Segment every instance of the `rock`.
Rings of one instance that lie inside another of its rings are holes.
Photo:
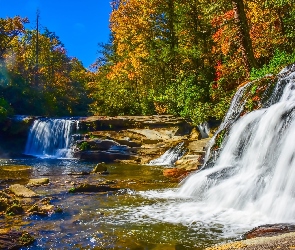
[[[125,145],[129,147],[139,147],[143,144],[139,141],[133,141],[129,139],[117,139],[116,141],[121,145]]]
[[[18,184],[14,184],[9,187],[10,191],[14,193],[15,195],[20,197],[29,198],[38,197],[38,195],[33,191],[27,188],[23,185]]]
[[[295,225],[293,224],[267,224],[269,225],[265,225],[259,226],[245,233],[243,236],[244,239],[250,239],[258,237],[267,237],[272,236],[279,235],[284,233],[295,232]]]
[[[98,163],[94,168],[92,171],[94,173],[100,173],[106,171],[107,171],[107,167],[104,162],[100,162],[102,163]]]
[[[24,231],[19,231],[9,230],[11,231],[4,232],[0,232],[0,249],[3,250],[14,249],[18,249],[22,247],[28,246],[33,243],[35,239],[28,233]]]
[[[190,125],[183,118],[172,116],[174,115],[155,115],[151,116],[117,116],[113,117],[99,116],[94,116],[88,117],[80,122],[81,129],[87,130],[121,130],[127,128],[143,128],[147,127],[151,128],[168,127],[176,126],[174,127],[187,127]]]
[[[72,187],[69,191],[69,193],[86,192],[103,192],[114,191],[118,190],[118,188],[114,188],[107,185],[88,184],[81,184],[80,186],[73,188]]]
[[[166,177],[172,178],[176,178],[185,177],[188,172],[189,171],[187,171],[183,169],[173,168],[168,168],[163,170],[163,175]]]
[[[63,211],[58,207],[54,207],[56,206],[50,204],[50,198],[46,197],[47,198],[44,198],[38,202],[36,203],[27,210],[27,212],[31,215],[47,216],[55,212],[55,213],[59,213]]]
[[[0,201],[0,212],[2,212],[6,211],[7,207],[8,209],[9,203],[8,205],[8,200],[4,198],[1,198]]]
[[[102,150],[102,151],[110,149],[112,146],[116,146],[119,145],[118,143],[112,140],[107,140],[91,139],[89,140],[85,140],[77,141],[76,144],[79,149],[83,151],[86,150]]]
[[[0,198],[12,199],[14,198],[10,195],[2,191],[0,191]]]
[[[6,182],[18,180],[20,181],[24,181],[28,180],[31,174],[31,172],[32,168],[28,166],[22,165],[9,165],[7,166],[0,166],[0,178],[1,180],[5,180]]]
[[[90,175],[90,172],[84,171],[80,172],[76,172],[70,173],[68,175],[80,176],[89,175]],[[65,182],[66,184],[66,181]]]
[[[20,205],[18,204],[14,204],[12,205],[6,210],[6,214],[11,215],[19,215],[23,213],[24,211],[23,207]]]
[[[79,158],[80,159],[95,161],[110,162],[112,162],[119,159],[121,160],[125,160],[130,158],[130,155],[125,153],[121,153],[104,151],[83,151],[75,153],[75,157]]]
[[[49,178],[40,178],[38,179],[30,179],[28,185],[36,186],[45,185],[43,184],[48,184],[49,182]]]

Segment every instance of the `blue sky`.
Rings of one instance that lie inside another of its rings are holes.
[[[110,0],[73,0],[69,1],[59,0],[0,0],[0,18],[11,17],[18,15],[22,17],[29,17],[30,23],[26,26],[29,28],[35,28],[36,22],[36,12],[38,8],[40,12],[40,27],[47,27],[50,31],[55,32],[65,46],[68,52],[68,55],[76,57],[84,63],[82,64],[86,67],[93,63],[98,56],[98,43],[104,43],[108,42],[109,36],[109,16],[111,11]]]

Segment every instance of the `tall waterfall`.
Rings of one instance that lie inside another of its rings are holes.
[[[295,222],[295,107],[295,66],[284,70],[279,75],[279,79],[273,95],[267,106],[238,118],[236,114],[239,114],[244,103],[241,97],[241,92],[245,91],[245,88],[240,89],[234,99],[228,114],[222,125],[222,128],[234,118],[228,135],[214,166],[202,169],[194,173],[184,180],[179,189],[163,192],[146,192],[142,194],[151,197],[170,198],[163,206],[156,205],[139,207],[142,218],[148,216],[155,219],[175,223],[181,223],[199,228],[207,227],[208,231],[215,225],[222,228],[222,233],[232,236],[259,225],[269,223]],[[239,105],[234,107],[234,103]],[[237,102],[238,98],[242,101]]]
[[[71,135],[73,131],[76,127],[77,129],[78,121],[66,119],[38,119],[34,121],[34,122],[30,130],[25,150],[25,154],[39,157],[60,158],[71,158],[72,154],[70,146],[71,146],[72,139]]]

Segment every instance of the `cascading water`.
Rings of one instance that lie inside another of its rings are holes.
[[[149,165],[162,166],[168,166],[173,164],[179,159],[183,156],[186,150],[184,147],[184,143],[183,142],[176,145],[176,146],[169,149],[162,155],[158,158],[150,161],[149,164]]]
[[[170,199],[162,206],[157,205],[139,207],[139,212],[141,217],[148,216],[154,219],[175,223],[181,223],[199,228],[211,228],[215,225],[221,226],[224,235],[233,236],[259,225],[269,223],[295,222],[295,139],[295,69],[285,70],[281,72],[277,86],[274,91],[280,96],[275,104],[272,100],[269,106],[249,113],[237,119],[232,125],[218,158],[213,167],[201,169],[187,178],[176,191],[162,192],[144,192],[143,195],[153,198],[157,197]],[[238,110],[232,106],[240,97],[245,88],[240,89],[234,99],[227,116],[236,119],[236,114],[240,114],[243,101],[238,106]],[[226,119],[221,126],[222,128],[230,121]]]
[[[58,158],[72,158],[72,154],[71,147],[72,139],[71,134],[72,136],[73,129],[78,127],[78,121],[74,120],[64,119],[38,119],[34,121],[34,122],[30,130],[25,150],[25,154],[39,157]]]

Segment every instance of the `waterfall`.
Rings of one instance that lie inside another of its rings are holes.
[[[245,93],[249,88],[252,84],[252,82],[249,82],[242,87],[238,89],[238,90],[235,94],[231,102],[231,104],[222,122],[213,136],[210,140],[207,146],[207,150],[204,159],[204,166],[206,166],[206,164],[211,156],[211,151],[212,147],[215,143],[216,138],[219,133],[233,124],[236,120],[241,114],[242,112],[247,99],[247,93],[245,96]]]
[[[271,105],[269,107],[254,111],[238,119],[231,128],[219,157],[216,162],[213,168],[204,169],[195,173],[186,180],[180,188],[178,194],[182,196],[194,197],[205,203],[207,208],[210,207],[218,210],[225,209],[240,211],[246,211],[250,214],[260,213],[261,217],[266,216],[270,220],[276,222],[288,222],[295,221],[295,177],[295,71],[287,75],[285,71],[284,74],[278,81],[275,91],[284,85],[282,93],[278,102]]]
[[[201,135],[201,137],[202,139],[210,137],[209,136],[210,130],[208,122],[203,122],[205,123],[200,124],[197,126],[199,131]]]
[[[245,103],[241,95],[249,87],[245,86],[237,92],[230,109],[219,130],[225,127],[230,129],[223,143],[218,157],[212,167],[205,167],[187,177],[181,184],[179,188],[166,191],[146,191],[141,194],[154,199],[169,199],[162,205],[157,204],[142,206],[138,209],[141,219],[148,217],[170,223],[179,223],[193,227],[197,230],[202,230],[206,227],[206,234],[213,228],[218,228],[222,233],[222,237],[234,237],[258,225],[273,223],[290,223],[295,222],[295,110],[295,66],[291,69],[282,71],[274,91],[278,96],[271,96],[271,99],[265,107],[246,114],[240,118],[242,107]]]
[[[148,165],[163,166],[167,166],[172,165],[179,159],[183,156],[186,150],[184,147],[184,143],[182,142],[177,145],[176,146],[169,149],[162,155],[160,157],[149,162]]]
[[[39,157],[60,158],[72,158],[71,144],[72,142],[72,133],[74,129],[78,127],[78,121],[74,120],[66,119],[38,119],[34,121],[34,122],[29,132],[27,143],[26,142],[25,154]]]

